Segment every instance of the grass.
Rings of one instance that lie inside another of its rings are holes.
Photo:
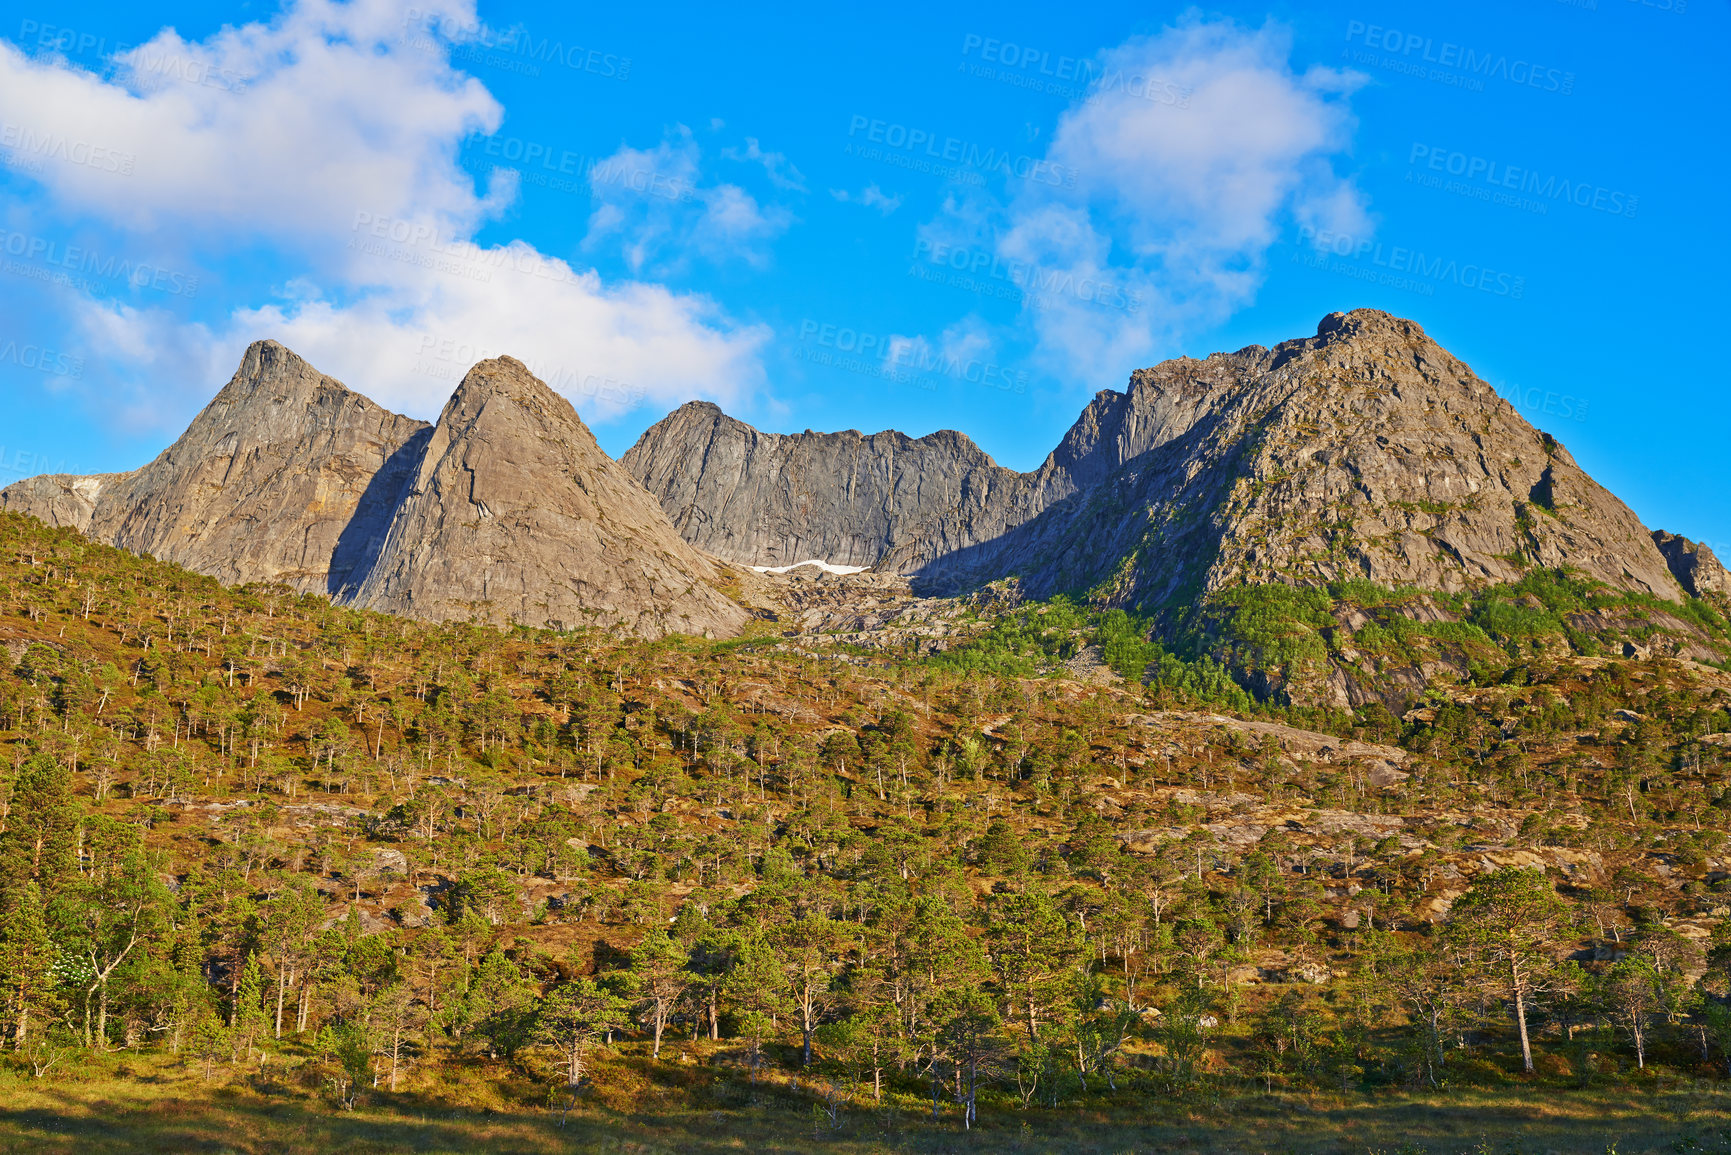
[[[61,1076],[36,1080],[15,1071],[0,1074],[0,1153],[204,1152],[261,1155],[306,1152],[739,1152],[770,1155],[820,1149],[853,1154],[889,1150],[924,1153],[971,1151],[1117,1153],[1145,1151],[1379,1155],[1731,1152],[1731,1090],[1709,1081],[1664,1080],[1639,1088],[1571,1090],[1540,1084],[1419,1094],[1382,1090],[1373,1095],[1263,1094],[1251,1090],[1160,1101],[1151,1112],[1104,1103],[1026,1111],[1001,1103],[982,1108],[980,1126],[965,1134],[954,1105],[945,1100],[940,1122],[929,1121],[929,1106],[909,1098],[888,1109],[863,1101],[845,1110],[834,1130],[811,1094],[782,1083],[750,1084],[730,1072],[618,1062],[599,1071],[601,1083],[560,1125],[559,1112],[525,1102],[542,1093],[524,1081],[517,1102],[475,1095],[476,1084],[456,1073],[450,1082],[396,1095],[377,1093],[345,1111],[279,1069],[234,1082],[204,1083],[195,1069],[145,1056],[120,1071],[100,1060]]]

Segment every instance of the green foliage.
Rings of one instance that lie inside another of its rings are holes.
[[[1088,642],[1098,617],[1068,598],[1061,595],[1045,602],[1026,603],[998,618],[987,632],[965,645],[938,655],[930,660],[937,668],[967,673],[986,673],[1004,676],[1031,677],[1050,671],[1054,664],[1070,659]]]
[[[739,1103],[821,1095],[832,1126],[869,1093],[888,1120],[915,1107],[991,1128],[1014,1110],[1128,1111],[1213,1101],[1233,1085],[1372,1096],[1395,1084],[1456,1090],[1516,1066],[1516,994],[1531,995],[1532,1047],[1583,1068],[1561,1040],[1572,1030],[1603,1062],[1677,1069],[1722,1057],[1714,1009],[1731,983],[1717,872],[1731,826],[1727,702],[1709,675],[1666,660],[1568,663],[1566,654],[1642,631],[1705,629],[1716,619],[1542,571],[1474,596],[1382,589],[1364,582],[1227,591],[1158,618],[1062,598],[987,617],[976,640],[931,659],[766,635],[747,645],[431,625],[360,614],[263,586],[238,592],[0,515],[0,606],[19,661],[1,672],[0,1040],[21,1072],[73,1046],[99,1064],[187,1057],[186,1077],[270,1086],[320,1074],[346,1106],[372,1081],[429,1097],[447,1079],[507,1107],[535,1072],[594,1092],[620,1120],[645,1092],[666,1112]],[[1307,677],[1442,666],[1410,704],[1366,702],[1350,717],[1295,707]],[[1589,849],[1604,866],[1591,893],[1482,871],[1500,847]],[[1084,685],[1060,670],[1089,646],[1124,680]],[[1313,727],[1316,737],[1196,716],[1200,707]],[[1557,962],[1607,943],[1642,965]],[[1503,918],[1512,883],[1534,884],[1528,918]],[[1704,964],[1676,924],[1720,930]],[[1432,923],[1459,876],[1473,884],[1443,925]],[[1402,743],[1406,757],[1347,746],[1349,740]],[[1252,968],[1285,969],[1285,982],[1245,982]],[[1502,982],[1518,959],[1524,988]]]

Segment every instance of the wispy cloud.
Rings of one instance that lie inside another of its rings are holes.
[[[1045,278],[1111,282],[1146,303],[1134,311],[1097,308],[1080,294],[1053,293],[1025,311],[1042,365],[1063,380],[1093,385],[1179,346],[1185,337],[1252,301],[1264,278],[1266,255],[1287,219],[1366,231],[1365,198],[1335,167],[1348,152],[1355,123],[1347,101],[1361,78],[1331,69],[1295,70],[1287,32],[1273,22],[1257,28],[1191,16],[1155,35],[1133,38],[1098,57],[1093,89],[1060,117],[1045,159],[1075,175],[1074,183],[1023,182],[1005,199],[977,191],[955,193],[922,232],[922,240],[984,248],[1041,270]]]
[[[436,411],[452,386],[416,360],[429,334],[546,363],[571,364],[631,389],[572,397],[587,415],[604,417],[639,399],[670,403],[700,391],[726,401],[763,388],[761,328],[737,324],[708,298],[634,280],[612,283],[522,241],[476,245],[474,239],[516,196],[513,180],[498,173],[478,185],[456,161],[464,137],[498,130],[504,110],[481,83],[452,66],[449,44],[413,25],[395,0],[292,0],[279,15],[189,43],[169,29],[99,73],[55,57],[33,57],[0,41],[0,102],[10,129],[43,146],[43,162],[14,170],[13,185],[38,194],[26,207],[40,227],[77,227],[221,258],[237,250],[260,254],[276,284],[218,316],[196,315],[63,286],[53,296],[66,324],[83,332],[91,356],[79,387],[103,412],[146,427],[172,428],[229,373],[248,340],[278,337],[323,369],[388,404],[423,415]],[[724,184],[698,190],[695,225],[701,250],[761,260],[761,243],[786,226],[740,191]],[[163,84],[140,72],[140,61],[178,55],[246,81],[238,85]],[[61,162],[58,157],[90,156],[94,146],[125,156],[124,167]],[[460,2],[447,11],[456,26],[477,25],[472,4]],[[646,254],[657,243],[652,219],[635,240]]]
[[[756,163],[762,166],[771,184],[780,189],[801,192],[806,192],[805,177],[783,153],[764,151],[756,138],[747,137],[745,148],[725,147],[720,151],[723,158],[736,161]]]
[[[707,183],[702,172],[702,151],[688,128],[680,125],[651,149],[624,147],[594,166],[590,178],[594,203],[584,247],[591,252],[616,248],[632,272],[666,276],[686,271],[696,257],[717,265],[738,262],[761,268],[769,264],[769,244],[793,223],[792,212],[777,204],[764,205],[737,183]]]
[[[856,204],[876,210],[886,217],[895,212],[903,202],[902,196],[885,194],[875,182],[859,192],[853,193],[845,189],[830,189],[830,195],[839,202]]]

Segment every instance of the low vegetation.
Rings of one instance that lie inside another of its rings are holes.
[[[1723,1081],[1731,1071],[1730,677],[1715,665],[1607,642],[1661,616],[1708,637],[1724,633],[1711,607],[1648,606],[1551,575],[1454,603],[1448,620],[1415,620],[1392,593],[1364,588],[1234,594],[1203,606],[1191,644],[1158,646],[1147,621],[1062,600],[997,612],[968,645],[925,659],[827,649],[814,637],[632,642],[606,635],[414,624],[264,587],[238,589],[0,514],[0,798],[0,1144],[23,1150],[468,1150],[951,1149],[1404,1151],[1717,1150],[1728,1147]],[[1245,671],[1315,658],[1352,664],[1374,650],[1456,646],[1464,661],[1398,701],[1311,707],[1263,692]],[[1097,677],[1065,669],[1090,654]]]

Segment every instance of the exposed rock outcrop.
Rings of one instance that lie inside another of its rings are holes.
[[[0,507],[78,530],[96,540],[172,561],[229,583],[278,582],[345,602],[423,617],[618,627],[652,636],[672,630],[734,634],[750,614],[712,587],[723,577],[714,563],[682,540],[648,493],[599,449],[571,406],[508,357],[478,365],[451,399],[437,427],[391,413],[321,373],[276,342],[252,344],[234,377],[157,460],[126,474],[32,477],[0,491]]]
[[[838,565],[874,566],[893,554],[901,568],[914,571],[946,555],[991,540],[1042,507],[1034,504],[1029,476],[998,466],[963,434],[945,430],[916,440],[894,431],[865,436],[855,431],[782,435],[761,432],[726,415],[712,403],[692,401],[661,420],[621,458],[621,464],[654,495],[686,540],[731,561],[776,567],[815,558]]]
[[[391,476],[390,463],[408,455],[426,423],[391,413],[326,376],[274,340],[249,346],[235,375],[170,447],[147,465],[127,473],[77,477],[58,475],[27,479],[0,491],[0,507],[71,527],[99,541],[171,561],[231,584],[253,581],[281,582],[301,591],[326,592],[346,579],[365,553],[352,528],[387,517],[392,495],[376,482]]]
[[[1731,577],[1711,549],[1704,544],[1661,530],[1653,530],[1651,536],[1673,575],[1681,586],[1693,596],[1731,605]]]
[[[682,540],[651,496],[601,450],[570,404],[511,357],[498,357],[472,367],[443,410],[370,568],[351,596],[355,605],[434,620],[469,618],[561,627],[599,624],[653,637],[671,631],[725,635],[736,633],[750,615],[710,585],[722,576],[714,564]]]
[[[1467,367],[1429,339],[1418,325],[1372,309],[1324,317],[1315,337],[1164,363],[1134,374],[1126,392],[1099,393],[1038,471],[1005,471],[959,434],[941,433],[914,441],[896,434],[764,435],[708,406],[687,406],[647,432],[622,460],[658,499],[687,538],[736,561],[758,565],[844,550],[828,559],[900,572],[930,592],[950,592],[1012,574],[1034,595],[1091,587],[1115,603],[1155,608],[1182,604],[1209,590],[1244,582],[1322,583],[1344,578],[1453,591],[1513,580],[1530,564],[1573,567],[1614,587],[1676,600],[1682,591],[1638,517],[1584,473],[1559,443],[1536,430]]]

